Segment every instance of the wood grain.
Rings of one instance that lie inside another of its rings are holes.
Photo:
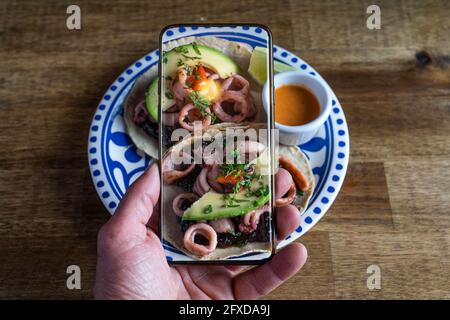
[[[157,47],[159,30],[168,23],[193,22],[254,22],[266,24],[271,28],[275,42],[299,55],[315,67],[333,87],[346,113],[351,137],[351,158],[347,176],[338,198],[322,221],[300,240],[308,247],[309,261],[300,273],[269,295],[266,299],[309,299],[450,298],[450,195],[450,14],[450,3],[444,0],[412,1],[376,1],[381,8],[382,26],[381,30],[368,30],[365,25],[368,0],[278,1],[261,0],[228,2],[182,1],[77,1],[82,11],[82,31],[70,31],[65,27],[66,3],[59,1],[8,1],[0,1],[0,106],[2,113],[0,127],[0,298],[90,298],[95,274],[96,233],[109,216],[96,195],[88,170],[86,144],[90,121],[99,100],[110,83],[132,62]],[[66,266],[77,263],[82,268],[82,290],[66,290]],[[378,264],[382,272],[382,290],[370,291],[366,288],[367,266]]]

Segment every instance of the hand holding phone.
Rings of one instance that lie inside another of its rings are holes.
[[[188,36],[175,39],[171,37],[181,26],[171,26],[164,29],[161,36],[161,53],[159,83],[159,113],[161,138],[160,142],[161,176],[162,240],[184,254],[176,262],[198,262],[243,263],[241,257],[246,256],[245,262],[258,263],[270,258],[274,251],[273,210],[273,149],[272,135],[273,121],[271,108],[266,112],[262,105],[261,72],[270,84],[272,80],[271,50],[272,46],[270,32],[262,27],[260,36],[266,41],[257,51],[245,42],[229,40],[222,36]],[[213,30],[223,30],[237,26],[210,26]],[[261,70],[257,70],[258,62]]]

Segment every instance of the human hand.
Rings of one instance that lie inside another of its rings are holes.
[[[94,297],[98,299],[254,299],[267,294],[291,277],[304,265],[307,257],[306,247],[299,243],[293,243],[279,252],[269,261],[264,264],[248,270],[246,266],[186,265],[168,266],[164,251],[157,233],[159,215],[153,213],[155,205],[158,201],[160,189],[160,181],[158,167],[154,164],[130,187],[113,216],[101,229],[98,236],[98,255]],[[300,224],[300,215],[293,205],[276,209],[277,218],[277,234],[282,240]]]

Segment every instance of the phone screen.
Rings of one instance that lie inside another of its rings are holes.
[[[258,263],[266,260],[272,256],[274,248],[273,207],[273,138],[272,40],[270,32],[266,27],[255,25],[174,25],[166,28],[161,32],[159,80],[159,112],[161,191],[161,236],[168,262],[208,263]]]

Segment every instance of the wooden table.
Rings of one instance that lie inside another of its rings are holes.
[[[335,203],[321,222],[301,239],[309,251],[309,262],[299,274],[267,297],[271,299],[396,298],[450,298],[450,5],[448,1],[375,1],[381,8],[381,30],[366,29],[366,8],[374,1],[276,1],[264,0],[245,2],[218,1],[208,5],[201,1],[137,1],[77,1],[82,11],[82,31],[69,31],[66,27],[66,3],[59,1],[0,1],[0,146],[0,298],[91,298],[95,271],[97,230],[109,217],[97,196],[90,177],[87,160],[86,145],[90,121],[99,100],[110,83],[133,61],[157,47],[159,31],[165,24],[179,22],[258,22],[271,26],[275,43],[291,50],[313,65],[327,80],[339,97],[348,119],[351,138],[351,159],[344,185]],[[66,290],[66,266],[78,264],[82,271],[82,290]],[[366,286],[367,267],[373,263],[381,267],[381,290],[369,291]]]

